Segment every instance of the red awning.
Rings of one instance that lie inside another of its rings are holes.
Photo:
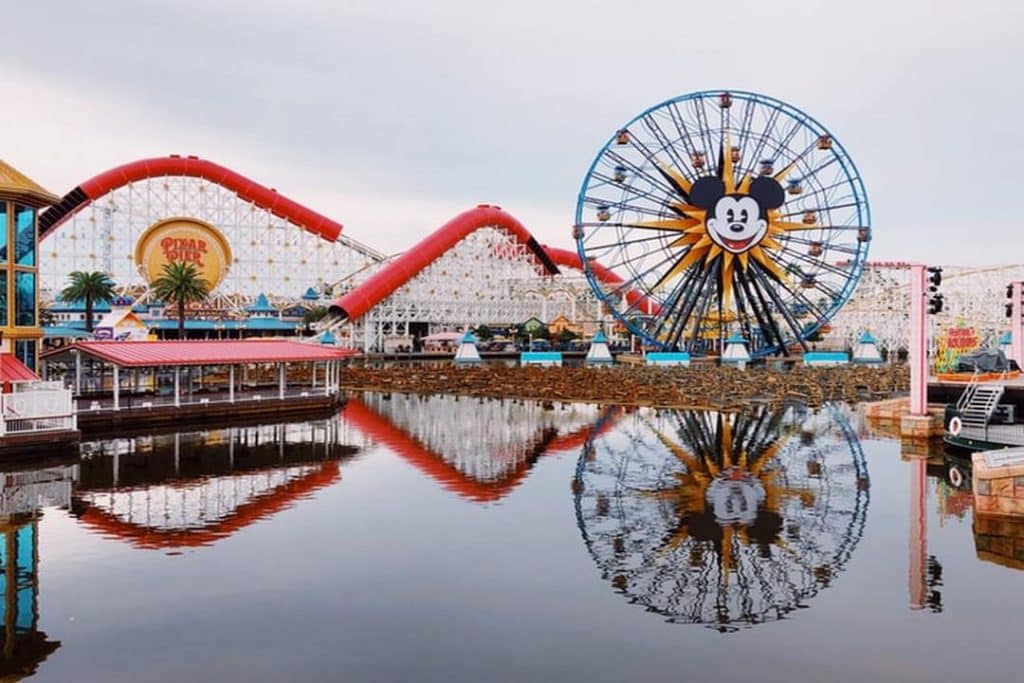
[[[219,365],[253,363],[315,362],[340,360],[357,354],[354,350],[286,340],[261,339],[257,340],[160,341],[82,341],[42,355],[47,358],[76,349],[91,357],[123,367]]]
[[[13,383],[38,381],[40,378],[14,355],[10,353],[0,353],[0,375],[3,383]]]

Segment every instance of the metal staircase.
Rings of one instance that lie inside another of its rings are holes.
[[[967,387],[958,401],[956,408],[965,427],[985,428],[996,409],[999,401],[1005,391],[1005,385],[980,383],[975,376]]]

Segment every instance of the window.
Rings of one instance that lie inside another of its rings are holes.
[[[34,272],[15,272],[15,279],[15,326],[36,326],[36,277]]]
[[[8,259],[7,252],[7,239],[8,235],[7,226],[7,203],[3,201],[0,201],[0,263],[6,263]]]
[[[7,269],[0,269],[0,326],[8,326],[7,278]]]
[[[36,261],[35,208],[19,205],[15,205],[15,234],[14,243],[16,264],[24,266],[34,266]]]
[[[36,340],[19,340],[15,342],[15,353],[18,359],[22,361],[25,365],[34,371],[36,370]]]

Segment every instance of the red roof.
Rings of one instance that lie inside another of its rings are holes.
[[[234,364],[268,362],[303,362],[341,360],[357,354],[354,350],[280,339],[261,339],[257,340],[140,341],[81,341],[49,353],[43,354],[44,358],[76,349],[92,357],[124,367],[136,367]]]
[[[14,355],[10,353],[0,353],[0,377],[4,383],[30,382],[39,380],[39,377],[25,365]]]

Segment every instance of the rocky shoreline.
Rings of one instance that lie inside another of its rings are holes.
[[[348,367],[342,372],[341,387],[350,390],[428,394],[447,394],[480,397],[663,407],[738,410],[753,402],[776,406],[793,400],[815,407],[829,401],[857,402],[888,398],[909,389],[909,368],[904,365],[874,367],[864,366],[811,367],[797,365],[781,372],[762,366],[741,370],[729,366],[697,365],[686,368],[657,368],[641,366],[616,366],[605,368],[569,367],[554,368],[489,366],[460,367],[395,366],[381,368]]]

